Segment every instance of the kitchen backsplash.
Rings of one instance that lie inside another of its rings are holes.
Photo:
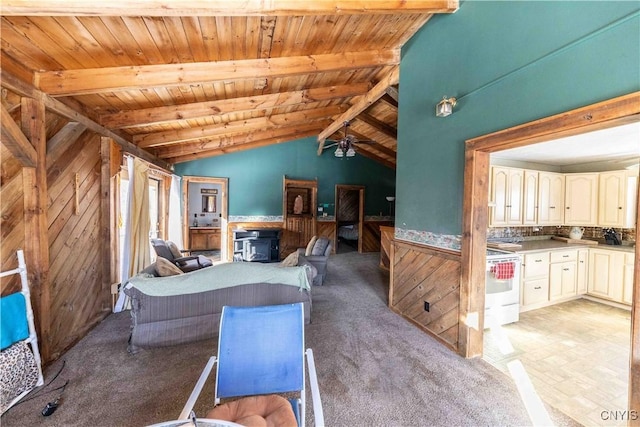
[[[531,227],[516,227],[488,228],[487,239],[530,237],[539,236],[550,236],[555,235],[557,236],[568,237],[572,226],[533,226]],[[582,238],[585,239],[604,241],[603,227],[584,227],[584,232]],[[620,233],[623,241],[633,241],[635,238],[636,229],[615,229],[616,232]]]

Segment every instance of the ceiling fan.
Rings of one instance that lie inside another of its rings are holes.
[[[348,157],[354,157],[356,153],[356,148],[358,144],[372,144],[376,142],[372,140],[359,140],[353,135],[347,133],[348,129],[350,125],[349,121],[345,121],[344,126],[343,137],[339,140],[326,140],[332,143],[324,146],[323,149],[329,149],[327,148],[337,147],[334,153],[335,157],[341,158]]]

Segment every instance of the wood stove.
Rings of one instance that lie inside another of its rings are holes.
[[[233,246],[234,252],[233,257],[234,261],[259,262],[265,263],[280,262],[280,239],[281,229],[238,229],[233,231]]]

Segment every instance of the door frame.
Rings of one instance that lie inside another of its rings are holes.
[[[221,185],[221,193],[219,197],[221,201],[221,215],[220,220],[221,247],[220,260],[229,260],[228,255],[227,241],[228,221],[228,178],[216,177],[194,176],[182,176],[182,196],[183,242],[187,242],[189,238],[189,218],[187,218],[189,202],[189,183],[204,183]]]
[[[357,248],[359,253],[363,253],[363,241],[364,219],[364,197],[365,187],[361,185],[356,185],[336,184],[335,191],[335,212],[336,226],[334,232],[334,240],[336,253],[338,248],[338,231],[339,221],[338,217],[339,207],[339,191],[359,191],[358,222],[358,241]]]
[[[482,355],[483,349],[486,243],[488,219],[488,188],[491,153],[597,130],[640,121],[640,92],[636,92],[489,134],[465,141],[465,161],[461,260],[460,307],[460,335],[461,353],[466,357],[478,357]],[[640,311],[640,252],[636,247],[635,255],[631,320],[629,387],[629,409],[640,410]],[[636,221],[636,241],[640,241],[640,186],[638,186]],[[630,420],[629,425],[640,425],[640,420]],[[468,319],[478,319],[474,323]]]

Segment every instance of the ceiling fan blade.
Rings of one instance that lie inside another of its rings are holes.
[[[357,140],[352,142],[354,144],[376,144],[378,143],[374,140]]]
[[[338,145],[340,143],[336,142],[332,142],[332,143],[328,145],[324,145],[322,150],[334,147]]]

